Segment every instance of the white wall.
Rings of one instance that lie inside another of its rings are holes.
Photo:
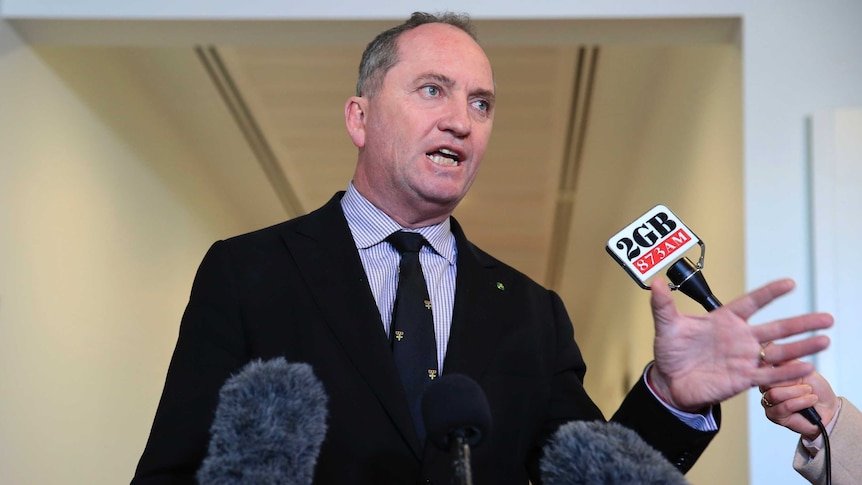
[[[339,1],[295,2],[260,0],[253,2],[112,2],[107,0],[84,2],[5,0],[0,12],[12,17],[179,18],[369,18],[373,17],[400,18],[413,9],[470,11],[476,18],[597,17],[739,16],[743,25],[742,43],[744,110],[744,222],[746,286],[750,288],[781,275],[796,278],[799,289],[760,315],[756,321],[813,310],[810,210],[806,153],[805,122],[814,111],[862,104],[862,35],[857,25],[862,16],[862,3],[855,0],[829,0],[818,2],[791,0],[785,2],[697,0],[685,2],[664,1],[644,2],[638,0],[559,2],[552,0],[526,2],[473,0],[418,2],[410,8],[392,8],[386,0],[371,0],[360,3]],[[751,484],[804,483],[789,469],[794,437],[764,420],[756,391],[749,394],[750,422]],[[4,288],[0,288],[0,315],[5,326],[15,300],[10,293],[17,290],[3,277]],[[5,54],[0,59],[0,73],[23,61]],[[853,359],[835,367],[847,373],[860,364]],[[21,139],[32,135],[14,126]],[[8,44],[15,41],[4,40],[0,47],[8,52]],[[2,251],[4,258],[21,248]],[[48,151],[50,147],[25,149]],[[2,198],[8,197],[5,185]],[[856,389],[838,390],[859,393]],[[14,123],[23,123],[17,115]]]
[[[746,262],[748,286],[752,287],[779,276],[793,276],[799,289],[760,316],[767,318],[821,309],[814,307],[809,188],[806,130],[806,122],[816,111],[847,106],[862,106],[862,34],[858,28],[858,20],[862,18],[862,3],[853,1],[811,2],[796,1],[776,6],[769,2],[755,2],[746,12],[744,27],[745,152]],[[788,470],[793,434],[764,421],[758,393],[752,391],[748,396],[751,416],[750,440],[753,484],[802,482]],[[853,373],[860,365],[859,356],[845,355],[839,373]],[[848,315],[836,314],[837,325],[859,325]],[[859,395],[862,389],[838,389],[839,393]]]
[[[535,0],[531,2],[472,0],[419,0],[407,5],[389,0],[370,0],[360,4],[347,0],[327,0],[315,2],[286,2],[278,0],[252,0],[240,3],[226,0],[202,0],[135,2],[119,2],[108,0],[89,0],[85,2],[67,2],[63,0],[4,0],[3,14],[10,17],[54,18],[104,18],[127,19],[159,18],[178,19],[335,19],[388,18],[401,19],[415,10],[468,12],[477,18],[630,17],[735,15],[744,10],[748,2],[741,0],[728,0],[721,2],[702,0],[683,2],[668,0],[645,2],[637,0],[620,0],[613,2],[590,0],[564,3],[553,0]]]
[[[862,376],[857,372],[846,372],[842,363],[857,360],[858,345],[862,340],[862,301],[859,297],[859,276],[862,272],[862,262],[858,256],[858,241],[862,240],[862,191],[862,108],[817,111],[811,119],[812,230],[814,285],[814,302],[816,308],[844,316],[841,322],[828,332],[832,340],[832,346],[816,357],[817,366],[835,388],[840,390],[855,402],[862,402]]]
[[[5,21],[0,20],[0,283],[0,482],[7,484],[110,484],[127,482],[145,443],[196,265],[213,240],[245,230],[232,208],[223,202],[194,162],[198,155],[189,151],[177,137],[165,115],[153,111],[133,80],[103,64],[75,65],[74,59],[51,67],[44,57],[22,43]],[[87,71],[112,83],[86,87]],[[108,107],[91,103],[94,92],[114,103]],[[136,137],[161,140],[158,146],[143,146]]]

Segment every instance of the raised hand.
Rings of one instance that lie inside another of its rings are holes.
[[[771,343],[776,340],[830,327],[833,322],[832,316],[824,313],[812,313],[751,326],[746,322],[752,315],[775,299],[791,291],[795,285],[792,280],[782,279],[752,291],[709,313],[694,315],[681,314],[677,309],[670,290],[663,281],[652,282],[651,303],[656,333],[654,343],[655,364],[650,370],[650,385],[670,405],[682,411],[696,412],[709,405],[718,403],[756,386],[768,386],[801,378],[813,372],[813,364],[795,359],[821,351],[829,345],[829,338],[823,335],[811,336],[789,343]]]

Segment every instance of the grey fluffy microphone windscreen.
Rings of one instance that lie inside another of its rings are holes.
[[[256,360],[249,363],[237,374],[228,379],[220,390],[219,400],[212,426],[208,454],[196,476],[200,484],[226,485],[254,484],[267,485],[290,485],[311,484],[317,459],[327,428],[327,396],[321,383],[314,375],[310,365],[302,363],[288,363],[283,357],[266,361]]]
[[[593,484],[616,485],[630,484],[653,485],[684,485],[689,483],[677,469],[655,449],[641,439],[637,433],[617,423],[607,423],[600,421],[573,421],[560,427],[545,447],[539,468],[544,485],[572,485]]]

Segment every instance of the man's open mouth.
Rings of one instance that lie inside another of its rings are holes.
[[[426,155],[433,163],[446,166],[458,166],[460,159],[458,154],[451,150],[442,147],[441,149],[427,154]]]

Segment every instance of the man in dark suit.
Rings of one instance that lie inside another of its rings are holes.
[[[560,425],[570,420],[605,419],[583,389],[585,365],[573,337],[572,324],[559,297],[470,243],[451,213],[472,184],[489,139],[494,115],[494,82],[491,67],[464,16],[415,14],[409,21],[377,36],[363,54],[356,94],[345,103],[345,125],[359,152],[355,174],[347,190],[316,211],[282,224],[213,244],[197,274],[148,444],[140,461],[133,483],[191,483],[205,456],[218,393],[225,380],[252,359],[284,356],[288,361],[309,363],[329,394],[329,425],[316,468],[315,483],[448,483],[452,477],[451,457],[425,444],[414,424],[391,348],[390,333],[400,255],[386,239],[395,231],[419,232],[425,239],[420,256],[433,314],[439,372],[465,374],[478,381],[489,400],[494,429],[471,457],[476,484],[538,484],[538,463],[544,443]],[[684,472],[690,468],[719,428],[719,402],[754,386],[802,376],[812,370],[806,362],[774,368],[764,363],[783,361],[821,350],[829,343],[824,337],[811,337],[792,344],[770,345],[763,356],[759,343],[830,326],[829,315],[811,315],[750,327],[745,319],[793,286],[782,280],[756,290],[704,317],[679,315],[665,285],[653,285],[652,307],[656,323],[656,356],[612,419],[634,429]]]

